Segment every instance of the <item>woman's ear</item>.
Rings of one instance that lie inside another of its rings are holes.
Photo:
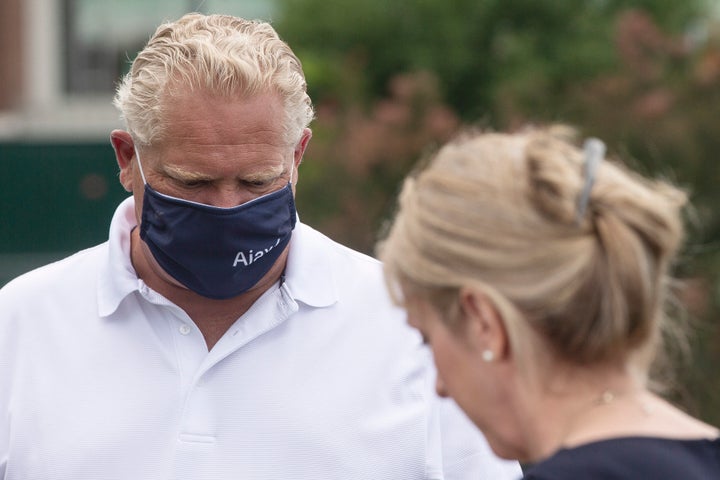
[[[489,297],[477,288],[469,287],[463,287],[460,291],[460,304],[462,313],[466,322],[467,336],[473,348],[477,350],[484,361],[499,361],[507,358],[509,354],[509,342],[503,317]]]

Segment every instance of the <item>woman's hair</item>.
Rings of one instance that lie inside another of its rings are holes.
[[[286,43],[281,40],[273,28],[267,23],[220,15],[187,14],[175,22],[160,25],[145,47],[134,60],[131,70],[122,80],[118,87],[114,102],[133,137],[142,144],[147,145],[162,139],[166,122],[163,117],[165,100],[176,89],[191,89],[223,96],[244,98],[263,93],[276,93],[280,95],[287,116],[285,129],[287,143],[295,145],[313,118],[313,108],[306,90],[306,83],[300,62]]]
[[[529,336],[537,348],[550,351],[554,358],[580,365],[626,362],[637,356],[643,375],[659,341],[669,278],[668,268],[683,240],[682,208],[687,201],[685,193],[665,182],[648,180],[609,160],[600,161],[594,173],[585,172],[586,154],[573,144],[574,131],[560,126],[511,134],[469,132],[442,148],[424,169],[406,179],[399,200],[399,209],[386,239],[377,248],[397,301],[403,302],[396,288],[424,295],[441,310],[447,323],[458,322],[458,298],[459,287],[478,286],[497,307],[505,321],[513,351],[525,355]],[[580,207],[583,188],[590,187],[586,207]]]

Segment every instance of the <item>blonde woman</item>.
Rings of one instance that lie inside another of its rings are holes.
[[[605,158],[605,145],[597,139],[577,148],[568,129],[555,127],[512,134],[478,133],[467,135],[443,147],[423,170],[407,179],[401,192],[397,216],[379,251],[391,291],[408,312],[408,323],[421,332],[433,351],[438,372],[436,388],[440,395],[453,397],[485,435],[497,455],[529,464],[526,479],[720,479],[720,442],[718,429],[693,418],[649,391],[648,368],[660,350],[670,267],[683,239],[681,212],[687,195],[665,182],[648,180]]]

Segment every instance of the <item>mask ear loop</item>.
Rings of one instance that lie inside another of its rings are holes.
[[[585,182],[578,201],[577,222],[580,225],[585,215],[591,192],[594,184],[597,167],[605,156],[606,148],[605,144],[600,140],[596,138],[589,138],[584,143],[584,157],[583,174]]]
[[[279,285],[281,288],[284,284],[286,280],[286,270],[287,264],[283,269],[283,270],[279,279]],[[292,184],[294,169],[295,169],[294,158],[293,159],[291,163],[291,168],[288,185],[289,185],[292,190]]]
[[[144,174],[138,149],[136,144],[134,144],[134,149],[136,156],[139,168],[144,185],[148,185],[145,177]]]
[[[292,184],[294,169],[295,169],[294,158],[293,159],[291,163],[291,168],[289,182],[289,183],[292,188]]]

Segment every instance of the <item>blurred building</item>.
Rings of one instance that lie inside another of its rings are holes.
[[[26,270],[105,240],[110,219],[116,205],[127,195],[117,180],[117,168],[109,141],[109,131],[122,126],[111,102],[117,80],[128,70],[131,60],[161,21],[174,19],[187,12],[226,13],[252,18],[272,19],[273,3],[268,0],[0,0],[0,163],[0,170],[3,186],[0,190],[0,285]]]

